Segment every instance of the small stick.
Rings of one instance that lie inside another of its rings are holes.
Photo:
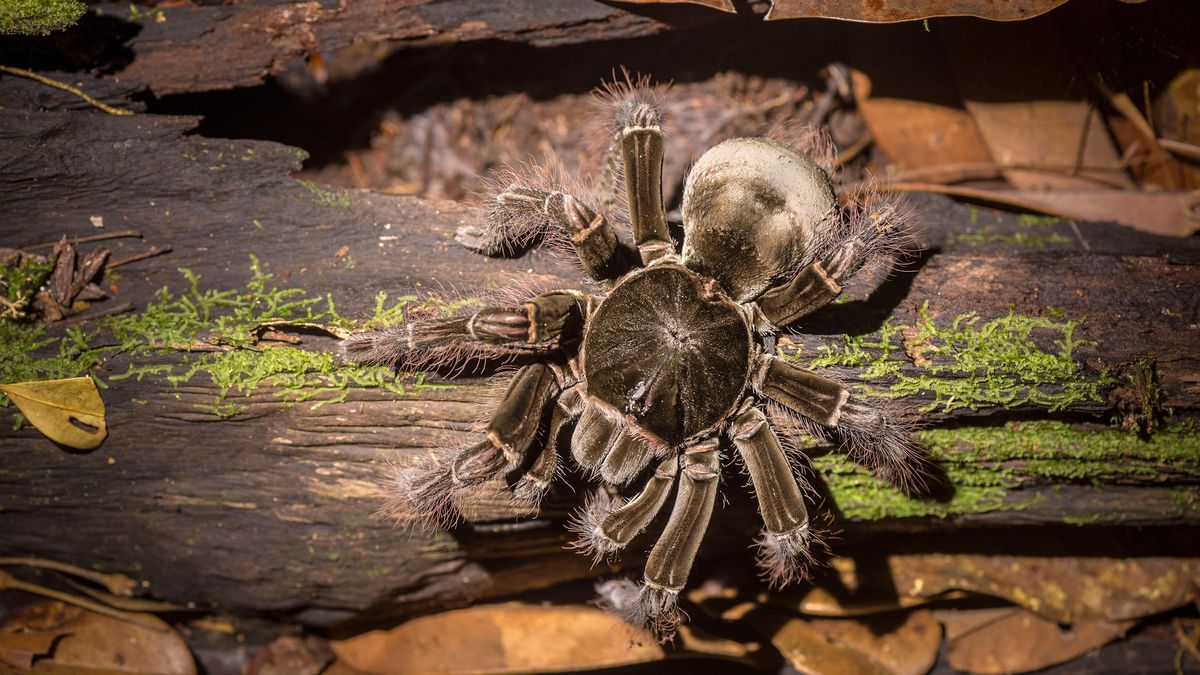
[[[90,600],[42,586],[21,581],[4,572],[0,572],[0,590],[17,590],[39,595],[77,606],[90,611],[115,619],[144,627],[159,632],[166,632],[170,628],[149,622],[137,617]]]
[[[87,322],[91,320],[114,314],[122,313],[131,310],[133,305],[127,302],[104,309],[92,312],[88,312],[71,317],[52,322],[50,325],[63,328],[73,327]]]
[[[74,244],[86,243],[119,238],[143,238],[142,234],[135,230],[123,230],[119,231],[67,239],[67,243]],[[56,241],[55,242],[36,244],[24,248],[24,250],[30,250],[40,248],[51,248],[61,242]]]
[[[112,115],[125,116],[134,115],[132,111],[114,107],[98,100],[75,87],[28,70],[4,65],[0,65],[0,71],[13,75],[30,79],[51,87],[59,89],[75,95],[97,108]]]
[[[160,248],[156,246],[152,246],[148,251],[123,259],[111,261],[104,267],[105,271],[118,267],[135,262],[159,255],[171,252],[173,250],[171,246],[167,246]]]
[[[131,597],[136,584],[133,580],[124,575],[102,573],[53,560],[30,557],[0,557],[0,566],[23,566],[49,569],[85,579],[104,587],[111,593],[118,596]]]

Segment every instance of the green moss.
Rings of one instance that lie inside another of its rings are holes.
[[[175,387],[205,376],[219,389],[206,409],[225,418],[245,411],[231,399],[236,395],[247,395],[268,384],[277,400],[289,403],[312,401],[314,406],[345,400],[352,388],[383,388],[401,395],[430,386],[421,372],[398,378],[387,368],[338,363],[332,354],[305,350],[290,345],[264,346],[255,334],[264,323],[297,322],[347,329],[358,326],[381,328],[402,322],[405,307],[417,298],[405,295],[391,302],[386,292],[377,294],[372,315],[360,323],[339,314],[330,295],[312,295],[299,288],[277,288],[254,256],[250,256],[251,276],[244,289],[203,289],[200,277],[185,269],[180,270],[188,289],[178,295],[163,287],[143,312],[108,317],[94,334],[73,328],[60,338],[46,337],[43,327],[0,320],[0,381],[9,382],[70,377],[85,373],[115,354],[133,355],[133,365],[109,379],[160,377]],[[173,354],[184,351],[182,362]],[[8,405],[7,399],[0,397],[0,405]]]
[[[1075,339],[1074,333],[1083,320],[1060,320],[1054,317],[1022,315],[1011,310],[1007,316],[984,322],[974,311],[957,316],[948,326],[939,326],[925,302],[918,311],[918,319],[912,326],[900,326],[889,319],[876,334],[847,337],[843,348],[824,346],[808,367],[845,367],[861,369],[860,378],[870,381],[879,380],[881,386],[864,385],[866,393],[891,397],[932,395],[934,399],[924,410],[940,409],[945,412],[963,408],[1011,407],[1028,404],[1056,411],[1078,402],[1104,401],[1104,390],[1114,382],[1105,372],[1093,379],[1083,377],[1073,355],[1074,349],[1089,342]],[[905,352],[917,367],[917,373],[906,367]],[[1054,344],[1054,350],[1043,349],[1037,342]]]
[[[1117,429],[1082,430],[1060,421],[1014,422],[1001,427],[969,427],[954,429],[935,429],[918,432],[917,437],[946,473],[955,494],[947,501],[909,498],[838,455],[814,458],[814,467],[825,477],[837,508],[849,518],[864,520],[912,517],[943,517],[1000,510],[1022,510],[1042,497],[1013,497],[1012,489],[1067,482],[1090,484],[1160,480],[1169,475],[1200,478],[1200,431],[1190,424],[1172,425],[1147,440]],[[1183,506],[1194,504],[1195,488],[1184,488],[1176,500]],[[1094,522],[1097,517],[1075,516],[1078,521]]]
[[[957,241],[975,245],[991,243],[999,243],[1030,248],[1043,248],[1049,244],[1072,243],[1071,238],[1058,233],[1043,234],[1020,230],[1007,234],[996,232],[989,225],[977,230],[973,229],[978,222],[978,212],[972,207],[969,217],[969,223],[973,228],[954,237]],[[1027,230],[1042,230],[1062,221],[1057,217],[1022,214],[1017,217],[1018,226]]]
[[[86,10],[86,5],[78,0],[4,0],[0,5],[0,34],[46,35],[52,31],[65,29],[75,24]]]
[[[1009,234],[995,233],[988,225],[979,230],[961,233],[956,236],[956,240],[976,246],[989,243],[999,243],[1030,248],[1044,248],[1049,244],[1059,244],[1072,242],[1072,238],[1056,233],[1043,236],[1019,231]]]
[[[300,179],[296,180],[311,193],[315,198],[318,205],[326,207],[339,207],[344,208],[349,207],[351,203],[349,195],[345,192],[330,190],[320,186],[311,181]]]

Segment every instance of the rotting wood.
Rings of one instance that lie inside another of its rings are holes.
[[[137,21],[141,30],[127,42],[135,58],[114,76],[142,82],[158,96],[260,85],[268,75],[278,75],[300,58],[315,53],[330,55],[355,43],[367,41],[395,46],[433,46],[489,39],[523,42],[538,47],[656,35],[677,26],[715,20],[724,15],[706,7],[684,6],[633,8],[591,0],[551,4],[534,0],[498,3],[487,0],[471,0],[449,3],[432,0],[371,0],[339,3],[288,0],[268,3],[157,7],[132,17],[129,3],[108,3],[95,6],[102,16]]]
[[[0,550],[137,575],[162,599],[240,614],[267,614],[324,626],[364,616],[398,616],[537,588],[606,571],[566,549],[563,520],[580,495],[563,489],[536,520],[514,520],[503,496],[477,503],[475,523],[454,533],[406,533],[372,517],[384,462],[464,438],[485,410],[489,387],[471,378],[398,396],[380,389],[350,391],[345,401],[321,406],[282,403],[268,387],[230,399],[246,411],[224,420],[210,408],[218,388],[202,376],[174,387],[162,378],[112,380],[131,364],[127,355],[101,366],[110,438],[95,452],[71,455],[28,428],[0,430]],[[528,269],[547,284],[583,287],[576,273],[559,270],[537,251],[517,260],[483,259],[453,244],[452,231],[479,214],[458,204],[320,188],[287,177],[301,165],[295,150],[274,143],[185,136],[196,120],[145,115],[120,118],[86,112],[5,112],[0,112],[0,243],[11,248],[96,233],[90,216],[101,215],[107,228],[139,230],[144,238],[105,241],[117,259],[167,245],[174,251],[121,268],[114,299],[143,309],[161,286],[183,289],[178,267],[190,268],[207,288],[240,288],[246,283],[249,253],[257,254],[277,283],[331,296],[346,316],[368,316],[376,295],[456,289],[466,294]],[[1128,363],[1155,362],[1164,406],[1184,415],[1200,411],[1200,362],[1196,338],[1200,321],[1200,249],[1190,240],[1155,237],[1104,224],[1033,221],[981,213],[941,198],[922,197],[916,202],[929,250],[867,299],[870,283],[851,287],[850,300],[813,315],[790,340],[800,362],[847,345],[841,334],[870,335],[891,316],[894,326],[914,326],[926,316],[941,330],[968,312],[978,312],[974,327],[1010,314],[1079,322],[1072,358],[1080,363],[1080,378],[1122,377]],[[869,530],[933,531],[949,527],[1054,523],[1200,526],[1195,463],[1063,478],[1016,454],[985,462],[1004,479],[989,498],[942,518],[844,512],[847,537]],[[1041,406],[954,408],[942,401],[927,418],[979,430],[1013,418],[1105,422],[1110,401],[1077,399],[1056,415]],[[755,522],[749,497],[732,489],[713,537],[746,542]],[[948,352],[931,350],[918,330],[893,336],[897,377],[922,375],[913,353],[938,363]],[[846,368],[850,380],[886,389],[893,381],[864,378],[861,368]],[[819,480],[834,496],[849,477],[835,471]],[[976,435],[950,447],[970,465]],[[333,341],[303,336],[308,349],[331,349]],[[1034,337],[1048,353],[1057,349],[1053,332]],[[1090,460],[1121,466],[1121,456]]]

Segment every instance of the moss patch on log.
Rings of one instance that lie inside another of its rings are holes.
[[[47,337],[41,325],[0,320],[0,381],[9,382],[70,377],[83,374],[117,354],[130,354],[136,359],[125,372],[111,376],[110,380],[158,376],[175,387],[206,376],[219,390],[207,410],[225,418],[245,411],[230,400],[232,394],[247,395],[269,384],[276,399],[286,403],[313,401],[314,407],[344,400],[352,389],[383,388],[402,396],[434,385],[426,382],[426,373],[411,373],[398,378],[389,368],[339,363],[333,354],[259,340],[263,325],[290,323],[339,330],[385,327],[403,322],[405,310],[418,299],[414,294],[391,299],[384,292],[377,295],[372,314],[362,323],[339,314],[330,295],[313,295],[302,289],[276,287],[255,256],[250,256],[251,278],[243,289],[202,288],[200,277],[185,269],[179,270],[189,288],[179,295],[164,287],[142,312],[108,317],[92,332],[72,328],[62,337]],[[437,299],[417,304],[422,311],[438,311],[448,306]],[[163,356],[183,352],[183,363]]]
[[[881,381],[882,386],[863,385],[864,394],[891,397],[931,395],[935,398],[924,411],[1010,407],[1028,404],[1057,411],[1079,402],[1100,402],[1114,381],[1105,371],[1090,379],[1084,376],[1074,356],[1074,349],[1092,342],[1076,339],[1073,334],[1085,319],[1066,319],[1060,316],[1033,316],[1010,311],[1008,315],[985,322],[975,311],[958,315],[947,325],[940,325],[926,303],[919,307],[917,321],[906,327],[889,319],[878,332],[863,336],[848,336],[842,348],[827,346],[806,365],[811,368],[842,367],[861,369],[861,378]],[[913,374],[901,355],[906,355],[921,372]],[[1052,350],[1038,344],[1053,344]]]
[[[0,34],[46,35],[52,31],[65,29],[75,24],[87,9],[86,5],[78,0],[6,0],[0,3]]]
[[[943,517],[1000,510],[1023,510],[1040,497],[1014,498],[1009,491],[1022,487],[1067,483],[1085,484],[1148,483],[1174,477],[1189,480],[1200,479],[1200,432],[1190,422],[1171,426],[1148,438],[1116,429],[1087,430],[1059,421],[1013,422],[999,427],[972,427],[935,429],[918,432],[917,437],[943,469],[955,493],[945,501],[907,497],[840,455],[826,455],[813,459],[814,468],[825,477],[835,504],[846,517],[857,520],[915,517]],[[1191,504],[1196,492],[1181,492],[1181,499]]]

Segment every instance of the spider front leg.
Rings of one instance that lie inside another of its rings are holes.
[[[438,319],[411,321],[401,326],[351,335],[341,343],[342,357],[349,361],[401,368],[438,368],[465,364],[472,359],[509,358],[524,353],[545,353],[557,349],[566,341],[577,340],[581,334],[587,298],[570,291],[553,291],[535,297],[518,307],[486,307],[466,316]]]
[[[810,526],[803,494],[792,470],[790,461],[763,413],[751,406],[736,417],[730,430],[731,437],[749,473],[765,529],[757,543],[759,548],[758,565],[766,574],[771,586],[780,587],[808,577],[808,567],[814,562],[812,551],[816,537]]]
[[[687,448],[679,458],[679,483],[673,509],[667,523],[651,551],[645,567],[643,585],[635,590],[629,583],[613,585],[600,589],[607,592],[608,603],[630,623],[651,628],[664,638],[669,638],[678,619],[677,597],[685,585],[711,518],[717,492],[720,467],[717,438],[710,438]]]
[[[667,225],[662,193],[663,137],[661,126],[662,115],[657,107],[648,101],[635,98],[621,105],[617,121],[619,128],[614,141],[619,147],[622,158],[623,175],[628,200],[630,220],[635,242],[643,262],[647,264],[656,259],[676,252]]]
[[[800,415],[804,430],[821,439],[834,441],[846,448],[850,457],[875,472],[877,476],[907,491],[920,490],[928,469],[929,459],[911,437],[911,426],[908,413],[882,400],[867,401],[852,395],[840,382],[790,364],[776,357],[759,354],[752,385],[764,395]]]

